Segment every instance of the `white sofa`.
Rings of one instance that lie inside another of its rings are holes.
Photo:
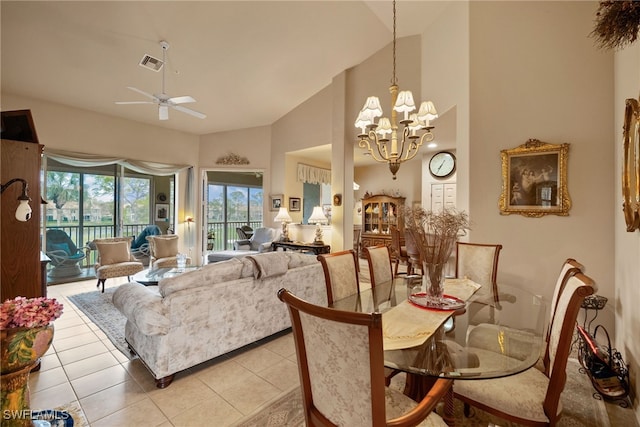
[[[138,283],[127,283],[119,287],[114,294],[113,303],[126,316],[125,337],[131,350],[137,354],[155,378],[158,389],[167,387],[173,379],[175,373],[284,330],[290,327],[289,315],[285,305],[277,297],[277,291],[281,288],[287,288],[296,295],[315,304],[327,305],[323,270],[316,257],[292,252],[268,252],[206,265],[199,270],[161,280],[157,287],[146,287]]]
[[[250,255],[272,251],[271,243],[279,239],[281,235],[281,230],[276,228],[261,227],[256,229],[250,239],[234,241],[234,250],[215,251],[209,254],[207,258],[209,263],[213,263],[228,260],[234,258],[239,258]]]

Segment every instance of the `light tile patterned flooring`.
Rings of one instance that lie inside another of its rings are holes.
[[[293,338],[289,332],[271,340],[218,358],[177,374],[173,383],[166,389],[157,389],[151,375],[138,359],[130,360],[116,349],[104,333],[66,298],[71,295],[95,290],[95,280],[48,286],[48,296],[56,298],[64,304],[64,313],[55,323],[54,343],[42,359],[41,370],[30,374],[31,406],[33,410],[51,409],[68,404],[79,404],[89,424],[96,427],[107,426],[230,426],[252,413],[262,405],[299,384]],[[107,280],[107,287],[116,286],[126,282],[126,278]]]

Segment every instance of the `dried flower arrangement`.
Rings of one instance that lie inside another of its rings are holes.
[[[620,49],[636,41],[640,27],[640,0],[624,1],[600,1],[596,16],[595,28],[590,35],[597,39],[601,48],[606,49]]]
[[[24,297],[19,296],[13,299],[7,299],[0,307],[0,329],[5,329],[21,327],[32,328],[44,327],[49,325],[53,321],[61,316],[63,309],[63,305],[57,302],[55,298],[51,298],[40,297],[28,299]]]
[[[429,283],[426,292],[434,297],[442,294],[441,283],[446,264],[455,244],[459,237],[465,235],[470,228],[468,215],[464,212],[449,208],[438,212],[428,211],[420,207],[405,207],[402,211],[407,231],[414,239],[423,263],[423,274],[427,276]]]

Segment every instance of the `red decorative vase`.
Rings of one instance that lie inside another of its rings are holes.
[[[29,375],[30,371],[36,364],[39,358],[43,356],[50,347],[54,331],[53,324],[45,327],[33,328],[13,328],[0,330],[0,340],[1,347],[0,352],[1,386],[2,399],[1,404],[3,426],[32,426],[32,421],[30,416]]]

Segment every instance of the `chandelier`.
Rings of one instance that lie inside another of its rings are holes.
[[[434,128],[429,121],[438,117],[434,104],[430,101],[422,103],[417,113],[410,113],[416,109],[414,100],[411,91],[399,91],[396,75],[396,0],[393,4],[393,70],[390,89],[392,110],[390,119],[382,116],[383,112],[378,97],[372,96],[368,97],[355,122],[355,127],[361,129],[361,133],[358,135],[360,148],[366,148],[374,160],[388,164],[394,180],[402,162],[413,159],[417,155],[419,148],[423,143],[432,141],[434,137],[430,130]],[[404,113],[403,119],[398,122],[397,113]],[[398,124],[403,126],[399,136]],[[377,124],[374,122],[377,117],[381,117]]]

